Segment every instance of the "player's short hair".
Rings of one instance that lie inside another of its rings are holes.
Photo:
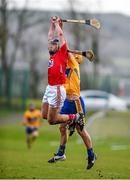
[[[57,38],[55,38],[51,40],[50,41],[51,44],[55,44],[59,45],[59,39]]]
[[[31,103],[29,105],[29,109],[35,109],[35,104]]]

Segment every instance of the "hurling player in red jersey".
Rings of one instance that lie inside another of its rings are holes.
[[[67,46],[63,31],[60,26],[61,26],[61,19],[55,16],[51,18],[50,24],[50,28],[48,34],[48,48],[50,56],[48,64],[48,84],[46,88],[42,103],[42,118],[47,119],[50,125],[58,124],[63,123],[68,123],[70,124],[74,122],[74,120],[77,125],[79,125],[80,129],[82,130],[84,126],[83,117],[83,113],[71,114],[61,114],[59,113],[62,106],[66,97],[66,92],[64,86],[66,79],[65,71],[66,69],[68,56],[67,51]],[[55,34],[56,33],[58,38],[55,38]]]

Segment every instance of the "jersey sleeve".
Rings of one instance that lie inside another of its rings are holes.
[[[59,51],[60,57],[62,57],[62,61],[64,61],[64,63],[67,63],[68,57],[67,46],[66,41],[61,47]]]
[[[81,64],[83,61],[83,56],[81,55],[77,55],[77,57],[76,58],[78,63]]]
[[[61,46],[60,50],[62,53],[66,53],[67,55],[67,46],[66,42]]]
[[[29,118],[29,114],[27,110],[24,114],[24,118],[27,119]]]

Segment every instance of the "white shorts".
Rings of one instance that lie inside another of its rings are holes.
[[[49,105],[50,106],[55,108],[56,107],[60,108],[62,107],[66,97],[66,91],[63,85],[56,85],[52,86],[48,85],[46,88],[45,93],[43,97],[43,98],[42,102],[44,103],[48,103]]]

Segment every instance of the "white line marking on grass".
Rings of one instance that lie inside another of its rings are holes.
[[[95,121],[95,120],[99,119],[99,120],[106,116],[107,111],[103,110],[105,111],[102,111],[95,113],[91,116],[89,117],[91,118],[88,118],[86,126],[87,130]]]
[[[105,111],[100,111],[93,114],[93,115],[88,118],[87,123],[85,127],[87,129],[88,129],[92,126],[90,125],[93,125],[98,118],[98,120],[102,120],[102,118],[106,116],[107,110],[103,110]],[[81,138],[79,137],[78,136],[76,143],[78,144],[82,144],[83,142]],[[97,138],[98,140],[98,137]]]
[[[124,150],[129,149],[129,145],[112,145],[111,148],[111,150]]]

